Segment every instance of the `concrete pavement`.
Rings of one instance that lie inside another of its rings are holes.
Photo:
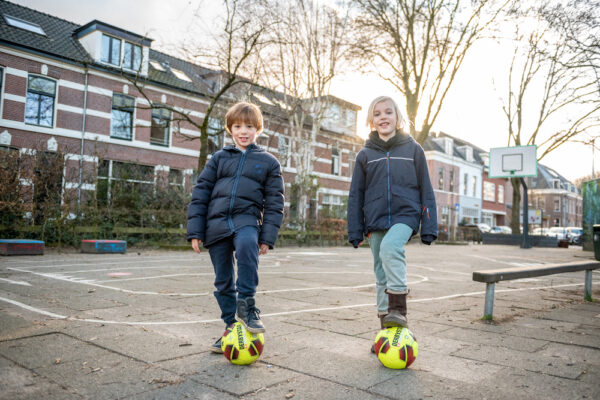
[[[409,321],[419,343],[419,356],[408,371],[388,370],[368,351],[378,329],[370,250],[366,248],[280,248],[261,258],[259,292],[256,298],[267,329],[265,350],[259,361],[248,367],[230,365],[224,357],[210,353],[207,348],[224,330],[212,292],[213,273],[208,254],[134,250],[125,255],[100,255],[52,252],[42,257],[0,257],[0,398],[5,399],[390,399],[549,399],[600,398],[600,304],[583,301],[583,272],[499,283],[496,287],[493,323],[482,322],[485,285],[471,280],[471,271],[574,261],[593,257],[579,249],[522,249],[506,246],[456,246],[411,244],[407,247],[409,287]],[[593,297],[600,298],[599,274],[594,272]]]

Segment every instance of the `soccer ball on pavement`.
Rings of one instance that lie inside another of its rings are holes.
[[[407,368],[413,363],[417,356],[418,352],[418,344],[413,334],[408,328],[400,327],[390,327],[379,332],[375,339],[374,347],[376,355],[382,364],[388,368],[397,369],[402,369]]]
[[[257,360],[262,353],[264,346],[264,337],[262,333],[254,334],[246,330],[244,326],[240,322],[236,322],[232,327],[226,329],[221,340],[221,347],[225,357],[232,363],[238,365],[246,365],[251,364]]]

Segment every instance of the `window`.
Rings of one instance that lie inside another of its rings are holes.
[[[554,202],[554,210],[555,212],[559,212],[560,210],[560,199],[555,199]]]
[[[454,170],[450,170],[452,171],[449,171],[449,192],[454,192]]]
[[[114,94],[112,101],[111,124],[111,137],[120,139],[131,140],[132,138],[133,115],[135,99],[131,97],[119,94]]]
[[[156,108],[152,110],[151,134],[150,139],[150,143],[156,145],[165,146],[169,146],[169,127],[171,118],[171,114],[169,110],[162,108]]]
[[[164,67],[157,61],[152,60],[152,61],[149,62],[152,67],[157,70],[162,72],[166,71]]]
[[[4,68],[0,67],[0,96],[2,93],[3,84],[4,72]],[[1,106],[0,108],[1,110]]]
[[[142,57],[142,47],[125,41],[124,47],[123,63],[123,67],[136,71],[139,71],[140,69]]]
[[[53,127],[54,107],[54,103],[56,95],[56,82],[49,79],[37,76],[29,76],[28,81],[28,87],[25,110],[25,123],[49,127]]]
[[[478,177],[474,176],[472,178],[472,195],[473,197],[477,197],[477,178]]]
[[[171,68],[172,73],[179,79],[182,80],[189,82],[193,82],[192,81],[183,71],[173,68]]]
[[[322,199],[322,204],[323,208],[321,212],[322,217],[327,218],[346,218],[346,209],[344,205],[347,201],[347,197],[333,194],[328,194],[324,193]]]
[[[340,175],[340,158],[338,149],[334,148],[332,150],[332,159],[331,170],[331,174],[336,175]]]
[[[494,202],[495,200],[495,183],[485,181],[483,185],[484,185],[483,190],[483,196],[485,201],[489,201]]]
[[[121,47],[121,40],[104,34],[102,36],[101,61],[106,63],[118,66],[120,65]]]
[[[171,168],[169,171],[169,185],[172,186],[179,186],[179,187],[183,186],[184,180],[183,172],[182,170],[174,169]]]
[[[443,168],[439,168],[439,172],[438,187],[439,190],[444,190],[444,170]]]
[[[504,204],[504,185],[499,185],[498,188],[498,203],[503,204]]]
[[[34,23],[4,14],[4,18],[7,23],[11,26],[29,31],[41,35],[46,36],[46,35],[42,28],[38,25]]]
[[[466,172],[464,175],[464,181],[463,194],[466,195],[468,194],[468,175]]]
[[[153,197],[154,187],[154,167],[130,163],[121,162],[109,160],[104,160],[98,164],[97,200],[100,205],[110,204],[115,207],[134,208],[142,206],[148,202]]]
[[[278,146],[279,160],[283,168],[284,167],[288,167],[289,165],[289,157],[290,149],[289,138],[281,136],[279,136],[278,139]]]
[[[348,166],[349,164],[348,171],[348,176],[351,177],[352,177],[355,166],[356,157],[356,153],[351,151],[348,154]]]

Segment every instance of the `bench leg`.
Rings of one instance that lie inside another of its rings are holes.
[[[592,301],[592,270],[586,270],[585,273],[585,284],[584,299],[587,301]]]
[[[494,295],[495,283],[493,282],[491,283],[487,283],[486,286],[485,302],[484,309],[484,319],[487,320],[492,320],[493,318],[493,309]]]

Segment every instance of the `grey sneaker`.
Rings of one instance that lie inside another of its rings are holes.
[[[215,343],[210,346],[210,350],[211,352],[219,354],[223,354],[224,353],[221,347],[221,345],[222,337],[220,337]]]
[[[237,299],[237,305],[236,320],[242,323],[247,330],[252,333],[264,333],[265,329],[259,315],[261,311],[255,307],[255,299],[250,297],[245,299]]]

